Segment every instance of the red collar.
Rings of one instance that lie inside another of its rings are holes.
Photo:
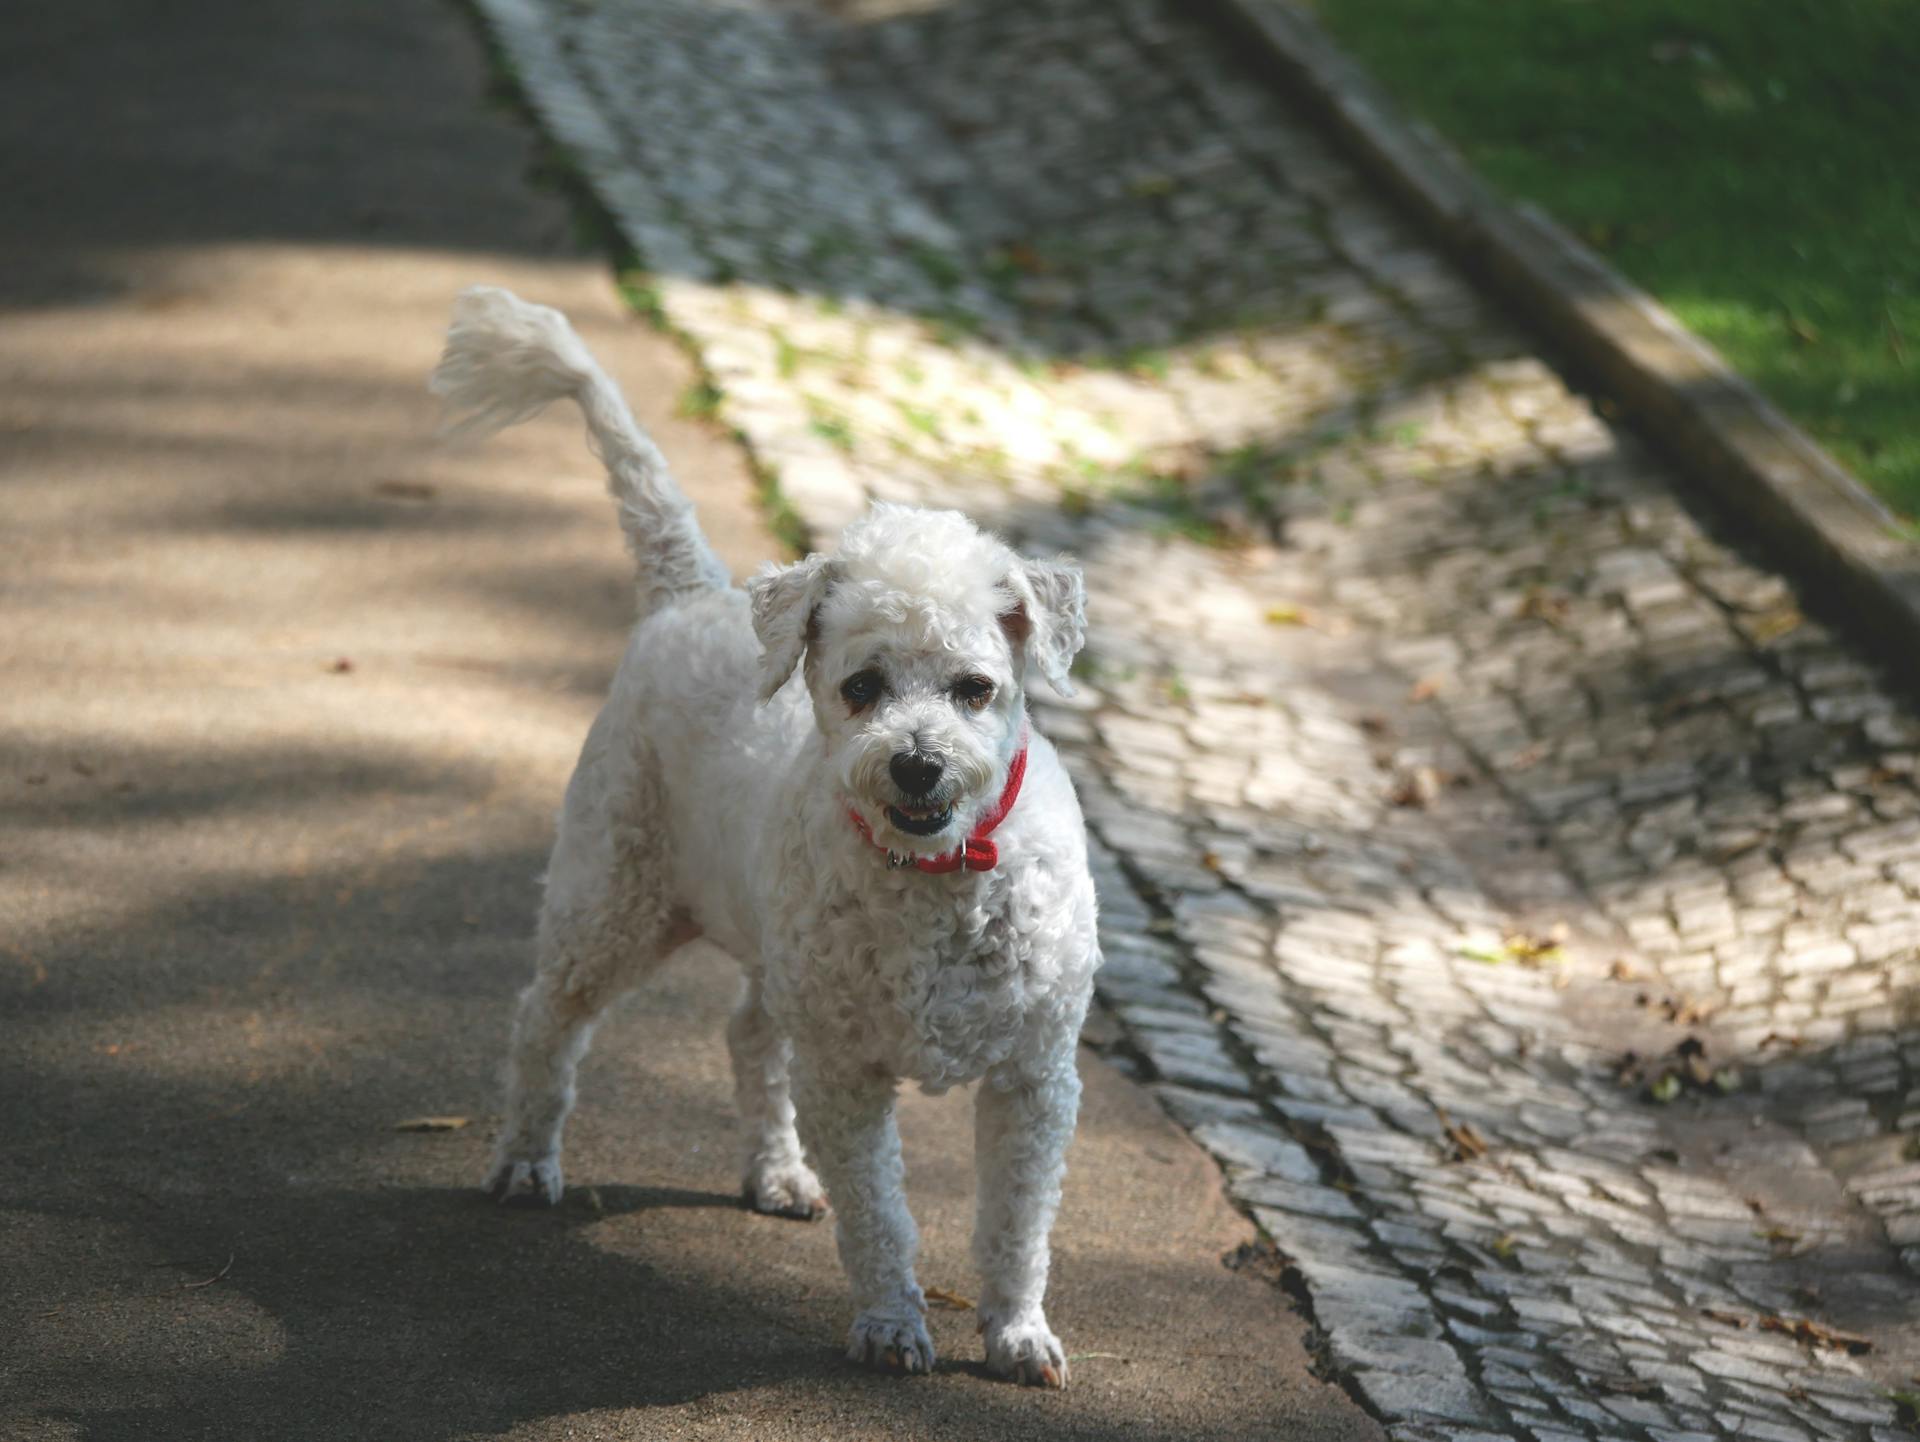
[[[964,868],[975,871],[991,871],[998,862],[998,850],[990,835],[1007,817],[1019,796],[1027,763],[1028,749],[1026,729],[1023,723],[1021,743],[1010,763],[1006,782],[995,806],[980,819],[961,847],[934,858],[914,858],[910,864],[918,870],[932,874],[950,873]],[[856,809],[848,806],[848,815],[862,836],[878,849],[869,825]],[[909,864],[896,861],[893,866]]]

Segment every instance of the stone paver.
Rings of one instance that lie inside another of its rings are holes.
[[[1683,501],[1663,468],[1577,394],[1205,29],[1159,0],[711,5],[695,0],[482,0],[530,92],[651,266],[663,311],[704,357],[734,425],[809,525],[827,535],[873,497],[958,505],[1035,549],[1068,548],[1087,564],[1094,617],[1077,697],[1043,704],[1043,725],[1069,752],[1102,851],[1106,998],[1164,1103],[1216,1153],[1236,1193],[1285,1256],[1324,1339],[1327,1366],[1403,1438],[1877,1439],[1901,1435],[1887,1389],[1915,1370],[1920,1223],[1920,1043],[1910,1039],[1920,934],[1920,721],[1863,659]],[[1770,1315],[1870,1333],[1877,1349],[1859,1356],[1759,1328]]]

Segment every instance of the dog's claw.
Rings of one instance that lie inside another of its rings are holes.
[[[990,1320],[986,1329],[987,1366],[995,1373],[1024,1385],[1063,1389],[1068,1384],[1069,1370],[1063,1348],[1041,1317],[1004,1323]]]
[[[558,1204],[564,1192],[563,1174],[557,1157],[548,1157],[531,1161],[503,1158],[495,1163],[484,1182],[485,1189],[499,1204],[511,1206],[553,1206]]]
[[[870,1367],[907,1375],[932,1373],[935,1359],[931,1338],[917,1310],[889,1307],[872,1309],[856,1318],[850,1333],[848,1353],[850,1360]]]

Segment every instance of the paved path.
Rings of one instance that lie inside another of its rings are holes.
[[[676,346],[629,315],[598,255],[577,252],[566,207],[526,185],[527,129],[483,104],[487,66],[468,17],[436,0],[215,0],[189,7],[32,0],[0,19],[0,382],[0,1330],[0,1436],[11,1442],[452,1442],[456,1439],[1110,1439],[1233,1442],[1270,1428],[1317,1442],[1377,1442],[1382,1430],[1338,1389],[1311,1378],[1301,1322],[1246,1252],[1255,1230],[1225,1201],[1217,1169],[1134,1084],[1092,1055],[1057,1240],[1053,1317],[1073,1353],[1073,1389],[1060,1397],[986,1379],[970,1314],[938,1310],[939,1373],[907,1383],[850,1368],[840,1349],[851,1314],[830,1231],[758,1216],[740,1204],[723,1033],[733,969],[693,952],[601,1029],[569,1140],[570,1197],[553,1213],[503,1212],[480,1195],[510,1001],[529,971],[531,916],[557,801],[632,618],[631,572],[576,415],[555,413],[475,450],[436,448],[426,380],[457,288],[491,280],[567,307],[668,452],[723,554],[738,571],[775,552],[737,446],[673,412],[695,376]],[[927,1284],[970,1293],[971,1127],[966,1100],[912,1097],[902,1111]],[[466,1117],[457,1131],[399,1131],[404,1118]]]
[[[482,0],[525,82],[655,270],[659,300],[725,389],[723,412],[822,536],[875,496],[960,505],[1036,548],[1070,548],[1088,563],[1095,616],[1078,699],[1045,707],[1104,847],[1105,997],[1126,1023],[1126,1053],[1226,1167],[1234,1192],[1285,1253],[1320,1330],[1327,1367],[1403,1438],[1792,1442],[1901,1436],[1887,1393],[1920,1368],[1920,1111],[1912,1030],[1920,925],[1920,722],[1880,675],[1684,499],[1674,477],[1576,393],[1201,27],[1161,0],[989,0],[711,5],[695,0]]]

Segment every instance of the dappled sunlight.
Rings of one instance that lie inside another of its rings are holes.
[[[0,329],[7,686],[0,698],[0,993],[14,1026],[0,1069],[19,1187],[0,1204],[36,1227],[34,1253],[113,1248],[120,1269],[61,1293],[76,1309],[33,1354],[34,1405],[92,1439],[300,1430],[315,1417],[427,1439],[615,1424],[697,1431],[721,1408],[794,1408],[819,1387],[881,1431],[1052,1438],[1362,1436],[1373,1422],[1304,1372],[1284,1295],[1217,1265],[1246,1235],[1208,1162],[1094,1059],[1056,1249],[1057,1311],[1080,1349],[1071,1411],[983,1382],[965,1309],[935,1316],[947,1366],[915,1388],[836,1370],[846,1308],[830,1238],[738,1207],[722,1026],[733,978],[699,947],[602,1027],[568,1145],[570,1192],[554,1213],[508,1214],[479,1201],[508,997],[523,978],[552,813],[633,615],[631,571],[574,414],[556,414],[481,446],[441,447],[425,385],[459,284],[495,282],[573,312],[699,501],[737,573],[771,554],[728,432],[820,542],[874,498],[960,506],[1029,549],[1077,555],[1092,591],[1077,696],[1032,698],[1074,773],[1098,853],[1112,1053],[1209,1147],[1308,1295],[1329,1357],[1380,1412],[1411,1385],[1479,1398],[1482,1345],[1520,1347],[1560,1396],[1647,1399],[1669,1355],[1719,1356],[1699,1308],[1781,1309],[1823,1275],[1837,1323],[1878,1324],[1911,1233],[1897,1163],[1910,1070],[1915,726],[1881,678],[1675,492],[1671,477],[1360,186],[1320,139],[1179,7],[1020,0],[762,6],[639,0],[496,9],[514,66],[641,255],[624,288],[700,357],[700,372],[618,319],[601,274],[402,214],[385,237],[200,223],[142,246],[92,246]],[[970,1292],[966,1098],[902,1101],[929,1284]],[[84,1405],[59,1396],[107,1336],[152,1331]],[[1836,1360],[1819,1395],[1882,1407],[1860,1363]],[[1682,1422],[1743,1401],[1714,1375],[1670,1402]],[[1660,1092],[1677,1041],[1697,1032],[1711,1064]],[[150,1257],[174,1269],[137,1299],[124,1273]],[[182,1352],[204,1302],[219,1354]],[[80,1304],[125,1294],[94,1335]],[[431,1113],[466,1124],[417,1134],[395,1123]]]

